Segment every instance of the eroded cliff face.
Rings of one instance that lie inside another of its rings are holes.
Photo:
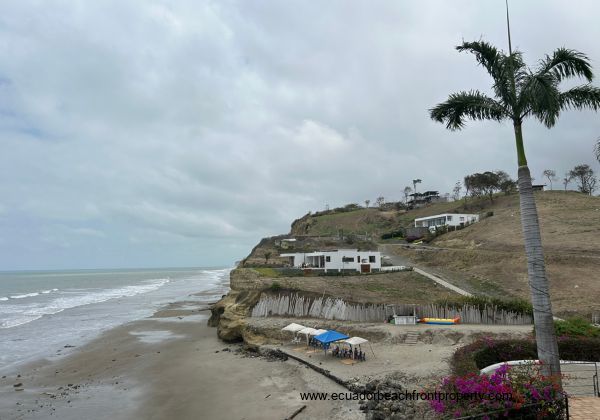
[[[217,333],[219,338],[227,342],[238,342],[244,340],[244,335],[247,325],[245,318],[249,316],[252,308],[258,301],[262,292],[261,282],[257,282],[258,274],[250,270],[236,270],[231,271],[230,278],[230,283],[231,291],[211,308],[211,316],[207,325],[217,328]]]

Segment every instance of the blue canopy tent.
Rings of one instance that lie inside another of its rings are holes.
[[[340,340],[344,340],[350,337],[334,330],[329,330],[321,334],[315,336],[314,339],[322,343],[325,353],[329,347],[330,343],[335,342]]]

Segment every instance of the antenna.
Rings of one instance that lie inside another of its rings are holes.
[[[512,55],[512,48],[511,41],[510,26],[509,15],[508,0],[505,0],[506,6],[506,15],[507,23],[508,39],[509,51],[509,55]]]

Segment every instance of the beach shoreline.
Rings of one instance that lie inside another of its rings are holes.
[[[252,358],[239,351],[241,344],[227,344],[217,338],[215,329],[206,325],[210,313],[208,303],[196,299],[172,303],[161,308],[151,317],[127,323],[104,332],[97,338],[82,346],[69,349],[71,354],[53,360],[43,359],[20,366],[0,379],[0,419],[39,419],[44,418],[79,419],[83,418],[106,419],[163,419],[182,418],[240,419],[285,418],[304,405],[308,406],[296,419],[320,417],[347,419],[364,418],[356,402],[300,401],[300,392],[346,391],[342,387],[294,361],[269,361],[261,357]]]

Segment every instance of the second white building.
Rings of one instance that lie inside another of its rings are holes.
[[[450,213],[448,214],[442,214],[420,218],[415,219],[414,224],[415,227],[425,227],[434,229],[441,226],[447,226],[462,227],[469,224],[475,223],[479,221],[479,214],[460,214]]]

